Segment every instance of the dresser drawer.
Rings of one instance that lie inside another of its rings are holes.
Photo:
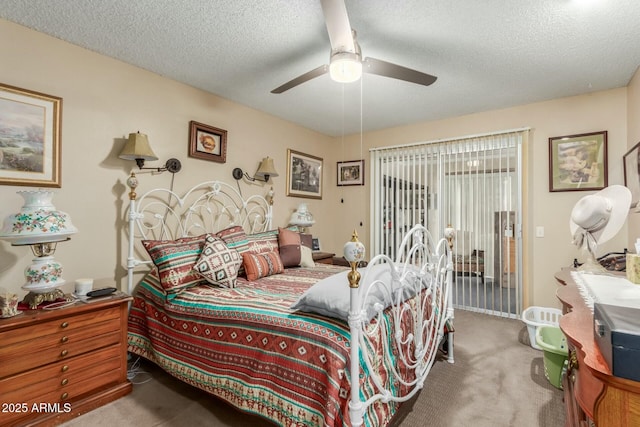
[[[101,350],[25,372],[0,380],[0,389],[4,402],[18,402],[40,398],[54,391],[64,392],[89,379],[93,380],[104,373],[125,369],[122,359],[122,346],[118,344],[107,347]],[[99,388],[102,384],[95,382],[95,388]]]
[[[15,401],[27,409],[25,412],[9,413],[0,414],[0,425],[21,425],[28,419],[41,415],[38,411],[46,413],[58,412],[61,413],[70,413],[79,411],[75,402],[91,394],[102,389],[106,389],[111,385],[117,384],[126,372],[122,369],[114,369],[99,374],[95,373],[71,386],[66,387],[63,389],[50,391],[37,397]],[[9,401],[3,395],[3,402]]]
[[[46,332],[54,332],[43,334],[34,334],[40,327],[17,329],[11,332],[14,336],[10,337],[9,343],[5,343],[3,333],[3,345],[0,349],[0,378],[13,375],[33,368],[67,359],[103,347],[118,343],[121,338],[121,323],[118,317],[101,316],[97,317],[89,314],[70,318],[64,321],[49,322],[43,326]],[[18,340],[15,334],[21,331],[28,339]],[[84,317],[93,317],[88,320]]]

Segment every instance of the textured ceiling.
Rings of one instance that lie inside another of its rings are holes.
[[[319,0],[245,0],[227,1],[199,0],[0,0],[0,17],[274,115],[328,135],[359,133],[361,125],[367,131],[626,86],[640,62],[640,0],[483,0],[345,0],[352,27],[356,29],[363,54],[438,76],[437,82],[425,87],[365,73],[362,82],[341,85],[325,75],[276,96],[269,91],[297,76],[329,61],[329,41]]]

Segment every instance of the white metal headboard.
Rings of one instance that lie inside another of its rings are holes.
[[[272,226],[273,189],[265,196],[253,195],[245,198],[229,184],[219,181],[210,181],[199,183],[180,196],[170,189],[158,188],[150,190],[140,196],[136,194],[139,178],[132,172],[126,183],[130,187],[129,198],[128,226],[129,240],[127,263],[128,276],[127,280],[128,292],[131,293],[133,288],[133,271],[139,265],[152,262],[136,258],[136,250],[144,252],[141,248],[136,248],[135,240],[173,240],[184,237],[219,231],[231,226],[242,226],[248,234],[269,230]]]

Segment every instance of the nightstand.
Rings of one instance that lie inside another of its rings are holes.
[[[335,254],[326,252],[315,251],[313,252],[312,253],[313,261],[317,263],[328,264],[333,264],[333,258]]]
[[[0,425],[55,425],[83,414],[129,393],[133,387],[127,379],[127,323],[128,303],[132,298],[122,294],[87,303],[79,302],[67,307],[51,310],[29,310],[10,318],[0,320]]]

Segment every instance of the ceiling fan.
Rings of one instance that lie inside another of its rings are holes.
[[[301,75],[271,91],[271,93],[278,94],[284,92],[305,82],[329,72],[332,79],[339,82],[346,83],[358,80],[363,72],[397,79],[426,86],[430,85],[436,81],[437,77],[385,61],[369,57],[362,59],[361,50],[356,40],[356,32],[351,28],[344,0],[320,0],[331,45],[330,64],[321,66]]]

